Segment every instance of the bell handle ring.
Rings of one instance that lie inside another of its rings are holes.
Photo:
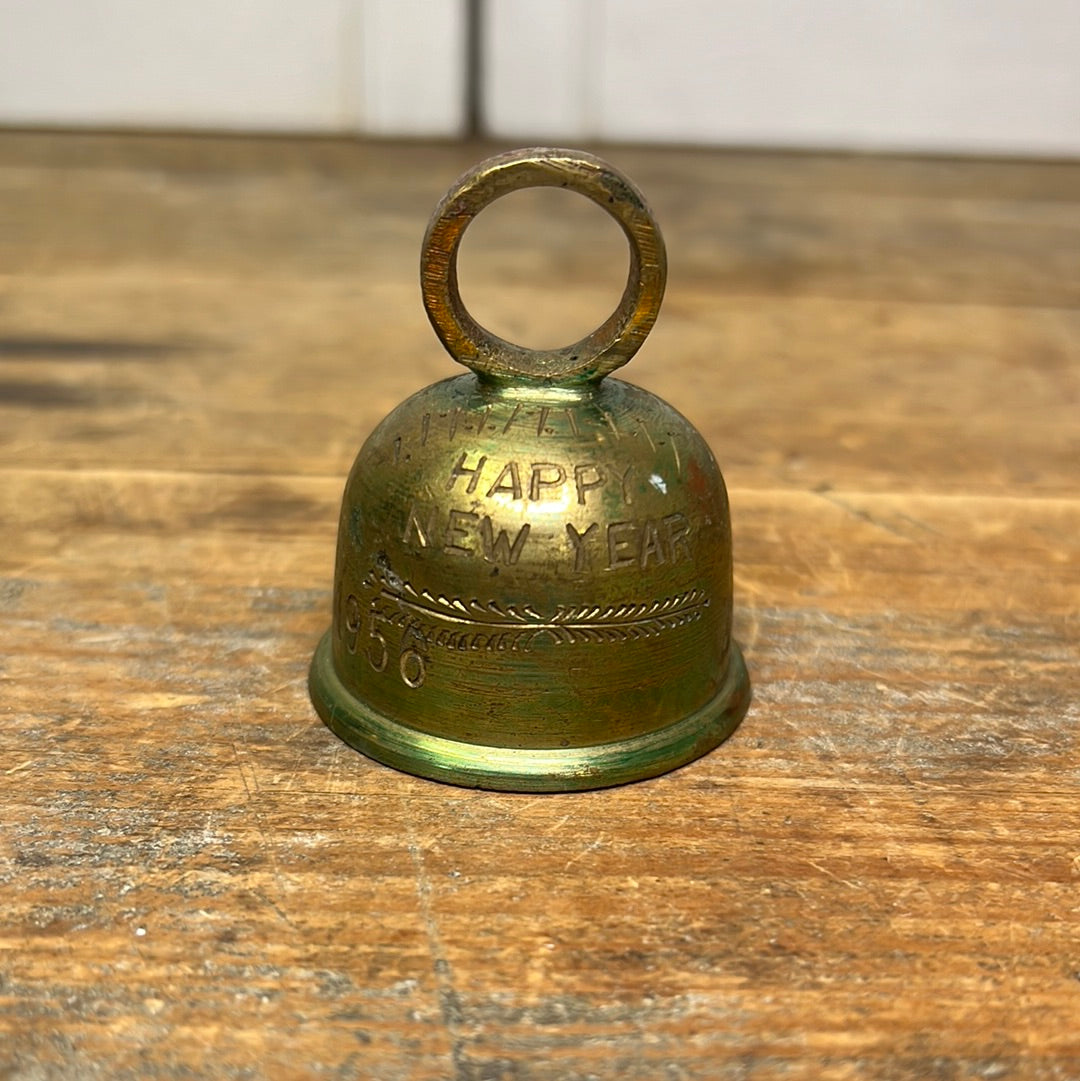
[[[488,159],[464,174],[450,189],[432,214],[421,251],[421,284],[425,308],[438,337],[453,358],[486,378],[575,386],[595,382],[627,362],[640,347],[655,322],[662,301],[666,279],[666,252],[660,230],[641,193],[626,176],[598,157],[580,151],[552,148],[532,148],[508,152]],[[601,326],[570,346],[549,350],[532,350],[506,341],[481,326],[468,312],[460,296],[457,274],[458,249],[465,230],[476,215],[497,198],[519,189],[544,186],[565,188],[586,196],[617,220],[629,243],[628,281],[618,306]]]

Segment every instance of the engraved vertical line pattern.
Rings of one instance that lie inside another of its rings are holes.
[[[638,430],[642,433],[649,444],[651,450],[655,455],[656,449],[656,445],[645,422],[639,418],[635,418],[636,422],[638,426]]]
[[[502,431],[504,435],[508,433],[516,418],[521,409],[521,405],[516,403],[510,416],[507,420]]]

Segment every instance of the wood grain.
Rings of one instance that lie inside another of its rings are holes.
[[[721,750],[665,778],[605,792],[535,797],[461,791],[399,775],[346,749],[316,720],[305,694],[306,663],[327,619],[338,501],[350,460],[370,427],[405,394],[453,372],[421,310],[415,263],[427,215],[445,187],[490,146],[7,134],[0,138],[0,765],[4,778],[0,862],[0,1075],[26,1081],[57,1078],[665,1079],[1070,1079],[1080,1076],[1080,633],[1080,422],[1080,166],[607,149],[648,195],[665,231],[672,267],[665,312],[627,376],[674,402],[710,439],[730,485],[736,545],[736,632],[752,669],[756,696],[745,724]],[[539,226],[532,201],[512,199],[500,231],[480,233],[468,287],[500,321],[527,337],[552,317],[600,321],[610,302],[592,261],[608,242],[605,220],[588,207]]]

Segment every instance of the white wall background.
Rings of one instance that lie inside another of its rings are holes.
[[[483,0],[479,89],[485,130],[500,139],[613,140],[1064,155],[1080,155],[1080,0]],[[468,119],[467,0],[0,0],[0,124],[333,132],[416,136],[461,134]]]
[[[318,132],[418,135],[456,135],[465,123],[465,0],[0,0],[0,124]]]
[[[1051,154],[1080,154],[1080,0],[622,0],[490,0],[484,30],[487,71],[484,102],[489,128],[495,135],[728,144]]]

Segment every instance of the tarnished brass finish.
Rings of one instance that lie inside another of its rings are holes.
[[[341,738],[375,759],[413,773],[462,785],[524,791],[582,790],[657,775],[703,754],[727,737],[745,713],[751,690],[742,657],[731,637],[732,581],[730,520],[723,479],[708,446],[689,422],[658,397],[607,375],[631,358],[653,326],[663,295],[667,263],[661,234],[641,195],[629,180],[599,158],[573,151],[537,148],[492,157],[462,177],[436,208],[424,240],[421,263],[422,296],[432,324],[451,355],[472,371],[425,388],[401,404],[379,425],[360,451],[346,484],[339,530],[332,625],[311,662],[310,689],[318,713]],[[630,270],[623,298],[612,316],[590,336],[562,349],[537,352],[505,342],[474,322],[461,301],[455,272],[459,241],[472,218],[494,199],[519,187],[562,186],[589,196],[621,224],[630,244]]]

